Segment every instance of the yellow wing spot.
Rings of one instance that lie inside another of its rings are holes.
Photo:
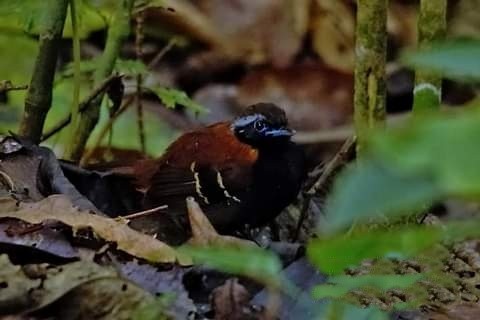
[[[235,201],[240,203],[241,201],[241,200],[234,196],[230,194],[224,185],[223,180],[223,179],[220,172],[218,170],[217,172],[217,182],[220,188],[222,189],[225,196],[226,197],[234,200]]]
[[[208,198],[204,195],[203,194],[201,190],[201,185],[199,177],[199,173],[195,171],[196,163],[197,162],[192,162],[190,168],[190,169],[194,176],[195,182],[195,187],[197,195],[207,204],[209,204],[209,202]]]

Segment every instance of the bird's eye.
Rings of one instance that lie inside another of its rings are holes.
[[[264,122],[264,121],[259,120],[254,122],[254,127],[256,131],[262,131],[264,130],[266,126]]]

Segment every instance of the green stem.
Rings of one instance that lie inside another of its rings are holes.
[[[383,125],[385,120],[385,100],[386,94],[385,73],[386,53],[387,31],[386,33],[387,0],[357,0],[356,50],[354,106],[354,117],[357,140],[357,151],[362,151],[369,133],[372,128]]]
[[[81,73],[80,66],[81,62],[80,41],[78,30],[77,11],[76,2],[78,0],[70,0],[70,11],[72,26],[73,34],[72,38],[73,44],[74,72],[74,82],[72,104],[71,109],[71,113],[72,117],[71,126],[70,130],[71,134],[69,141],[67,144],[67,150],[71,149],[75,142],[75,138],[76,130],[78,124],[79,110],[80,91]]]
[[[446,29],[447,0],[420,0],[420,11],[418,23],[418,40],[420,49],[425,49],[429,47],[432,42],[444,38]],[[416,114],[428,110],[438,110],[440,106],[442,86],[442,79],[440,74],[434,72],[421,70],[416,70],[413,109]]]
[[[34,143],[38,143],[40,139],[47,114],[51,106],[53,84],[60,42],[65,21],[69,0],[45,0],[46,12],[45,23],[39,35],[39,50],[37,55],[31,81],[27,93],[25,101],[25,107],[22,119],[20,123],[19,134],[29,139]]]
[[[121,47],[129,33],[130,29],[130,17],[134,0],[118,0],[116,11],[109,26],[105,48],[98,67],[94,75],[94,86],[99,84],[113,72],[116,60],[119,56]],[[90,135],[98,121],[100,113],[100,108],[103,97],[103,94],[101,94],[91,102],[91,105],[81,116],[80,122],[76,130],[75,140],[72,144],[72,148],[67,157],[73,160],[77,160],[81,157],[87,141]]]

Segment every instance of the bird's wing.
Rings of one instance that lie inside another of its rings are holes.
[[[251,183],[252,167],[257,157],[257,152],[249,146],[238,141],[231,131],[227,123],[220,123],[195,132],[185,134],[176,140],[168,149],[159,162],[157,169],[146,185],[145,201],[148,206],[159,205],[163,202],[167,204],[175,200],[184,201],[187,196],[195,196],[200,203],[212,207],[216,204],[220,204],[241,201],[240,197],[249,187]]]

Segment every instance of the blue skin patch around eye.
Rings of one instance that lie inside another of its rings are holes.
[[[251,125],[255,122],[261,120],[266,120],[266,117],[260,114],[256,114],[254,115],[250,115],[239,118],[234,121],[232,125],[232,129],[236,129],[240,133],[242,133],[246,130],[242,129]],[[268,128],[267,126],[257,131],[267,137],[287,137],[292,136],[295,132],[287,128]]]

